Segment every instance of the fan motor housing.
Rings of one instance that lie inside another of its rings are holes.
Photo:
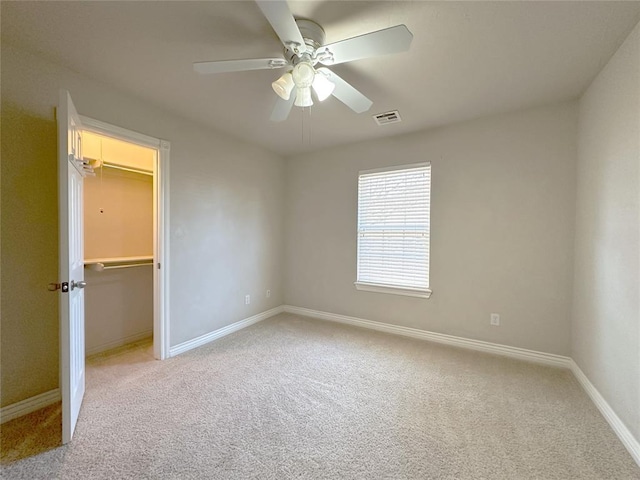
[[[306,54],[313,59],[315,51],[320,46],[324,45],[325,39],[325,33],[322,27],[318,24],[310,20],[304,19],[296,19],[295,21],[308,49],[307,50]],[[285,57],[294,65],[300,61],[296,54],[289,49],[285,49]],[[316,61],[312,60],[315,65]]]

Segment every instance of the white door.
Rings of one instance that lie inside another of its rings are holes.
[[[84,306],[83,211],[83,180],[84,170],[82,156],[81,122],[68,91],[61,89],[57,113],[58,135],[59,205],[59,279],[61,283],[60,298],[60,383],[62,402],[62,440],[65,445],[72,438],[80,410],[85,388]]]

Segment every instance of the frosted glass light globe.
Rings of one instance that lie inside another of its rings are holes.
[[[300,107],[309,107],[313,105],[313,103],[311,95],[311,91],[309,87],[303,88],[297,88],[296,98],[294,104]]]
[[[313,67],[310,63],[305,62],[301,62],[294,67],[292,74],[294,82],[297,88],[304,88],[309,87],[312,85],[315,75],[315,71]]]
[[[291,92],[294,87],[294,83],[291,73],[286,73],[279,78],[279,79],[272,83],[272,87],[276,94],[284,100],[289,100]]]
[[[335,88],[335,84],[330,81],[323,73],[317,72],[315,75],[312,86],[318,97],[318,100],[322,102],[332,94]]]

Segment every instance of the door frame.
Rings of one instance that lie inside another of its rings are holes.
[[[153,197],[154,201],[153,211],[154,239],[154,267],[153,346],[154,357],[159,360],[163,360],[169,357],[170,344],[169,291],[169,196],[169,172],[170,142],[133,131],[88,117],[80,115],[83,130],[153,149],[157,152],[154,168]]]

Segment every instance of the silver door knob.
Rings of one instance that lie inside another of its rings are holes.
[[[82,289],[86,287],[86,281],[82,281],[76,282],[77,281],[72,281],[71,284],[71,290],[75,289],[73,288],[78,288]]]

